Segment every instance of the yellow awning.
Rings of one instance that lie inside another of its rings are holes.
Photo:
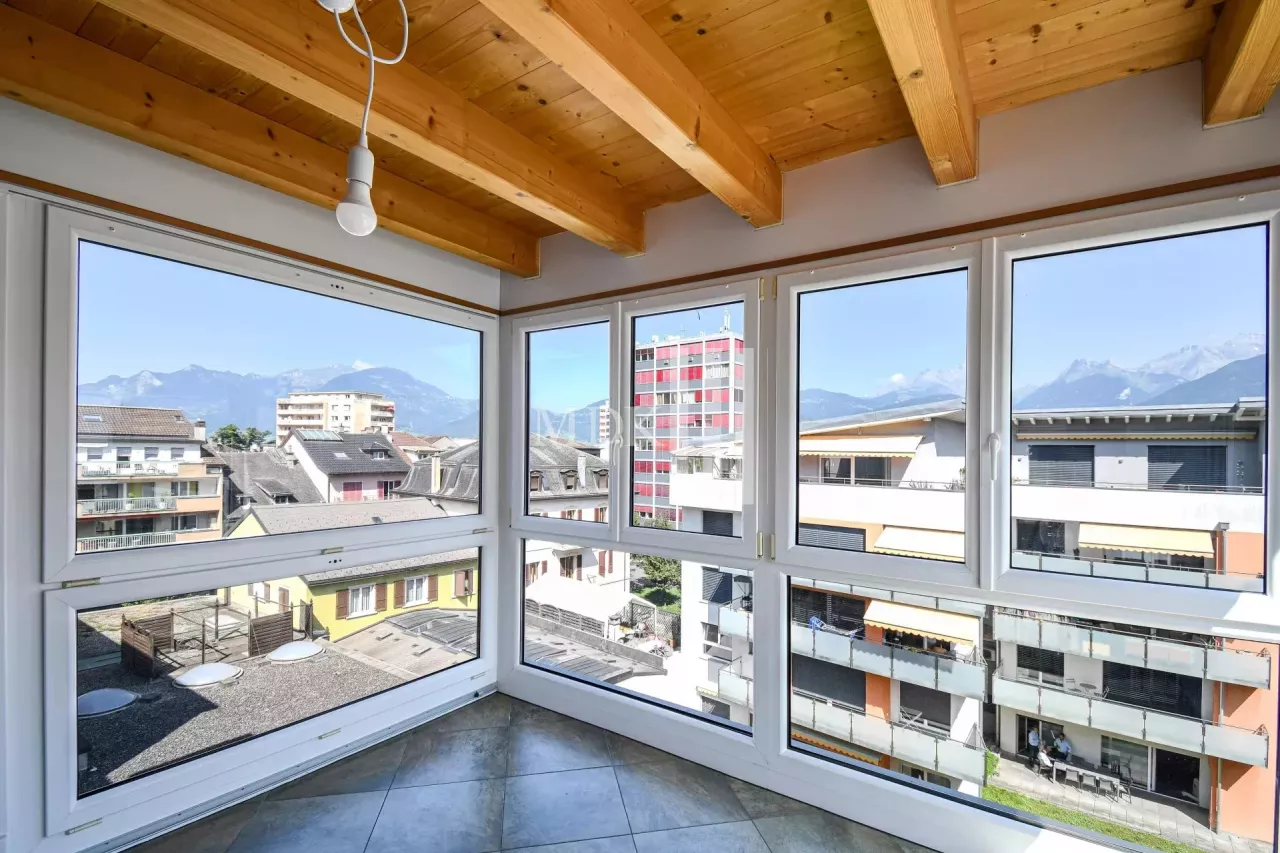
[[[922,435],[908,435],[906,436],[868,436],[825,438],[800,438],[799,443],[800,456],[869,457],[912,457],[923,439]]]
[[[1180,555],[1213,557],[1215,553],[1212,534],[1206,531],[1199,531],[1081,523],[1078,547],[1100,549]]]
[[[979,646],[981,635],[980,620],[976,617],[874,599],[868,606],[864,616],[865,623],[896,631],[975,647]]]
[[[875,552],[960,562],[965,560],[964,537],[963,533],[937,530],[899,527],[885,527],[870,550]]]

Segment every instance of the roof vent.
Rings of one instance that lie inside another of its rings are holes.
[[[77,718],[89,718],[103,716],[114,713],[130,705],[139,698],[138,694],[120,688],[103,688],[90,691],[77,698]]]
[[[309,641],[301,640],[287,643],[274,650],[267,656],[270,661],[281,663],[291,663],[307,659],[319,654],[323,651],[323,647],[316,643]]]
[[[189,688],[197,688],[211,686],[235,680],[243,674],[242,668],[221,662],[199,664],[175,679],[175,684],[180,687]]]

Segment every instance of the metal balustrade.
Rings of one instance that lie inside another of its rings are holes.
[[[133,548],[176,543],[179,530],[153,533],[142,533],[107,536],[100,536],[80,538],[76,540],[76,553],[88,553],[113,550],[125,548]]]
[[[149,496],[151,497],[108,498],[80,500],[76,502],[77,514],[82,517],[89,516],[117,514],[173,511],[177,509],[178,496]]]
[[[1216,573],[1210,570],[1164,565],[1129,562],[1116,562],[1075,557],[1070,555],[1018,550],[1011,554],[1011,568],[1087,576],[1213,589],[1260,593],[1264,591],[1263,578],[1261,574]]]
[[[79,475],[82,479],[130,477],[176,476],[182,463],[178,461],[92,461],[79,464]]]

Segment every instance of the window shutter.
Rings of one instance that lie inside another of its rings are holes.
[[[606,572],[605,559],[605,552],[597,552],[598,575],[604,576]]]
[[[866,540],[865,529],[809,524],[801,523],[797,533],[797,542],[802,545],[856,551],[865,551]]]
[[[439,579],[437,575],[430,575],[427,580],[427,601],[436,601],[438,597],[438,581]]]
[[[288,608],[290,605],[290,594],[288,589],[284,587],[280,587],[278,590],[278,595],[279,603],[282,608]]]
[[[405,607],[406,595],[406,583],[403,578],[394,582],[394,607],[398,609]]]
[[[1148,487],[1154,489],[1199,487],[1204,488],[1221,488],[1227,485],[1226,456],[1226,446],[1190,445],[1186,446],[1150,445],[1148,449]]]
[[[465,596],[465,572],[461,571],[454,571],[453,578],[454,585],[453,594],[456,599]]]
[[[269,583],[263,583],[263,598],[269,601],[271,598],[271,587]]]
[[[349,590],[343,589],[336,592],[336,618],[340,619],[344,619],[348,618],[349,610]]]
[[[1029,452],[1030,484],[1035,485],[1059,485],[1094,486],[1094,445],[1050,445],[1030,445]]]
[[[380,612],[387,610],[387,587],[386,583],[380,583],[375,586],[375,611]]]

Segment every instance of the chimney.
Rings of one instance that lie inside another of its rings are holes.
[[[586,489],[588,481],[587,478],[587,454],[580,452],[577,459],[577,480],[579,489]]]
[[[206,440],[206,422],[202,419],[194,421],[193,428],[193,438],[198,441],[202,442]]]
[[[442,473],[442,465],[438,455],[429,460],[431,478],[431,491],[434,493],[439,493],[441,489]]]

